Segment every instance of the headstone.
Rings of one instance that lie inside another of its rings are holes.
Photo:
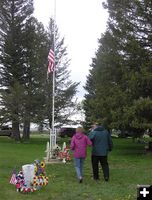
[[[35,168],[34,164],[25,164],[27,165],[23,165],[22,168],[23,173],[24,177],[24,179],[26,187],[30,188],[28,187],[30,187],[32,182],[33,182],[33,180],[35,173]]]

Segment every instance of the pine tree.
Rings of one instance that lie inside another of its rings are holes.
[[[92,96],[90,103],[94,109],[92,110],[87,106],[85,109],[88,116],[107,124],[112,128],[123,129],[142,129],[151,128],[149,114],[141,114],[146,112],[149,107],[150,111],[152,89],[151,84],[152,77],[151,64],[151,36],[150,32],[151,28],[151,1],[134,1],[130,2],[126,1],[109,0],[104,6],[108,9],[109,15],[107,32],[104,33],[99,41],[99,48],[95,60],[96,62],[92,64],[93,69],[92,69],[87,82],[87,86],[86,90],[89,92],[88,88],[92,86],[95,93],[95,97]],[[89,94],[86,94],[86,98],[85,102],[87,103],[90,99]],[[89,81],[90,79],[94,80],[93,86]],[[142,105],[142,110],[138,107]],[[99,116],[95,116],[97,112]],[[87,112],[92,115],[89,116]],[[145,104],[145,110],[143,109]],[[139,108],[140,112],[137,112]]]
[[[14,136],[16,140],[20,140],[19,124],[20,118],[20,110],[22,106],[23,85],[24,73],[25,69],[24,62],[24,56],[23,33],[26,21],[30,17],[33,12],[33,0],[25,1],[27,0],[2,0],[0,8],[0,17],[1,21],[0,28],[0,36],[1,40],[0,49],[1,53],[0,54],[1,68],[0,72],[1,80],[0,84],[1,90],[1,108],[5,111],[4,116],[9,110],[8,120],[12,120],[12,125]]]
[[[43,112],[45,100],[45,93],[46,71],[46,67],[47,59],[46,61],[47,53],[47,34],[45,30],[43,25],[40,23],[34,18],[30,18],[27,22],[25,28],[24,37],[25,59],[26,67],[24,73],[24,97],[22,111],[23,134],[23,139],[28,141],[30,132],[30,126],[31,122],[37,122],[37,119],[42,120],[41,116]]]
[[[75,95],[77,91],[77,87],[79,83],[73,82],[70,79],[70,72],[68,69],[68,67],[70,63],[70,61],[67,56],[67,49],[64,45],[64,38],[60,39],[57,26],[53,24],[55,23],[54,22],[51,18],[50,21],[48,29],[48,33],[49,37],[48,38],[50,49],[53,45],[53,41],[54,41],[53,37],[55,37],[55,62],[56,60],[55,67],[55,103],[54,108],[55,106],[55,113],[54,111],[55,117],[55,123],[58,127],[59,126],[66,123],[71,122],[70,118],[75,112],[77,105],[75,97]],[[49,124],[50,128],[52,126],[51,121],[52,123],[52,73],[50,73],[49,78],[47,84],[47,89],[46,93],[47,97],[46,103],[47,101],[46,113],[47,113],[45,117],[49,120]],[[55,29],[55,36],[54,33],[54,27]]]

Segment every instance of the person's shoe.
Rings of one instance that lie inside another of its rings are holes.
[[[83,179],[81,177],[79,180],[79,183],[82,183],[83,181]]]
[[[109,178],[106,177],[105,180],[107,183],[109,180]]]

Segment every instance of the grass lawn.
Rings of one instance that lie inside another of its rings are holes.
[[[9,138],[5,137],[0,137],[0,199],[5,200],[52,200],[135,200],[137,195],[137,184],[152,184],[152,155],[144,155],[144,144],[139,144],[133,143],[131,139],[113,139],[114,145],[114,149],[109,155],[110,177],[110,182],[104,182],[102,172],[100,169],[100,181],[96,182],[92,180],[92,176],[90,160],[90,152],[91,148],[88,148],[88,155],[85,162],[84,171],[84,180],[82,184],[78,183],[76,177],[75,170],[73,164],[73,159],[70,163],[64,164],[53,164],[47,165],[45,169],[46,173],[49,178],[49,184],[45,187],[33,193],[25,194],[20,193],[16,192],[14,185],[9,184],[9,182],[13,168],[16,167],[18,173],[21,169],[22,165],[32,163],[36,159],[42,160],[45,155],[46,144],[49,138],[41,136],[42,137],[35,137],[35,136],[31,138],[30,143],[24,144],[17,144]],[[62,144],[67,139],[61,139],[60,143]]]

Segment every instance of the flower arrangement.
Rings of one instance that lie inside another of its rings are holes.
[[[61,159],[63,163],[67,163],[66,162],[71,160],[70,153],[69,154],[70,148],[69,147],[65,147],[62,152],[61,150],[59,153],[59,159]]]
[[[58,145],[56,145],[53,149],[53,158],[58,158],[59,154],[60,150],[61,152],[61,147]]]
[[[39,160],[35,160],[34,163],[35,164],[26,165],[22,166],[22,171],[20,171],[17,175],[14,171],[10,180],[10,182],[11,184],[15,185],[17,192],[27,193],[32,192],[33,192],[40,189],[48,184],[48,177],[46,176],[44,168],[45,168],[45,162],[40,162]]]
[[[53,158],[61,160],[63,163],[67,163],[66,162],[71,160],[70,153],[70,147],[67,147],[65,141],[63,144],[62,150],[60,146],[56,145],[53,149]]]

